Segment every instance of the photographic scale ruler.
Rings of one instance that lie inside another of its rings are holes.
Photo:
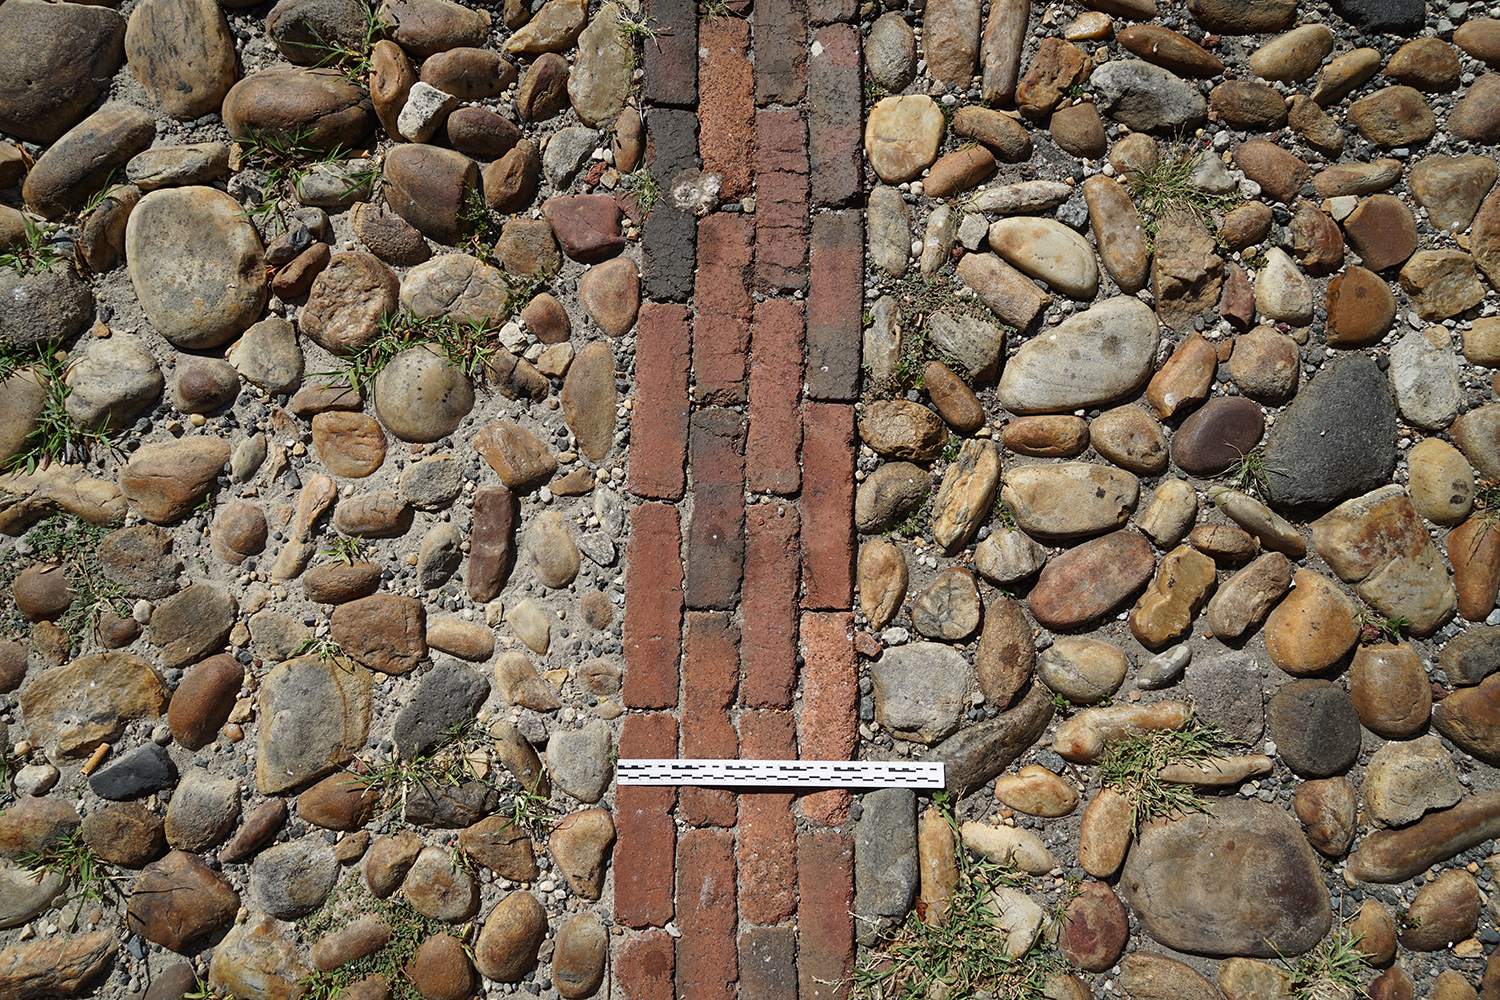
[[[692,785],[737,787],[901,787],[919,789],[945,787],[944,763],[902,761],[775,760],[642,758],[617,760],[616,779],[620,785]]]

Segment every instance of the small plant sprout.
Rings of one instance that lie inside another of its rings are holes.
[[[50,238],[59,227],[46,223],[38,224],[28,215],[23,214],[24,240],[0,256],[0,268],[7,268],[26,276],[50,269],[53,265],[64,262],[67,257],[56,249]]]
[[[1227,485],[1232,489],[1254,496],[1263,501],[1268,500],[1270,496],[1270,469],[1267,465],[1265,455],[1261,449],[1256,448],[1245,454],[1223,474]]]
[[[368,543],[363,537],[348,535],[339,535],[331,541],[328,548],[319,551],[319,555],[326,558],[331,562],[339,562],[349,566],[362,559],[364,551]]]
[[[1410,627],[1410,619],[1404,616],[1385,616],[1366,604],[1360,610],[1357,617],[1357,623],[1359,627],[1359,643],[1367,645],[1389,641],[1394,643],[1400,641],[1402,631]]]
[[[1172,730],[1152,730],[1128,733],[1110,744],[1099,764],[1101,782],[1119,790],[1131,804],[1134,824],[1137,828],[1148,819],[1204,811],[1203,804],[1193,787],[1162,780],[1160,770],[1170,764],[1200,764],[1223,753],[1229,741],[1215,728],[1190,720],[1183,728]]]
[[[1175,210],[1185,210],[1198,218],[1207,227],[1214,228],[1213,213],[1226,211],[1237,203],[1238,199],[1234,194],[1213,194],[1193,184],[1193,177],[1204,155],[1209,155],[1180,142],[1173,150],[1165,151],[1153,168],[1131,175],[1131,185],[1136,205],[1141,210],[1145,229],[1153,244],[1163,215]]]
[[[648,216],[652,211],[661,197],[660,183],[647,167],[643,165],[630,174],[631,189],[635,193],[638,207],[642,217]]]
[[[1365,956],[1358,947],[1360,938],[1352,934],[1345,923],[1337,920],[1330,932],[1312,949],[1291,962],[1278,953],[1278,958],[1291,974],[1290,993],[1291,1000],[1349,1000],[1364,995],[1365,988],[1361,976]]]
[[[115,882],[121,878],[84,842],[80,830],[76,828],[37,852],[28,852],[19,858],[20,866],[30,870],[38,883],[53,874],[61,875],[67,888],[59,909],[65,909],[71,904],[77,903],[67,925],[70,933],[77,930],[84,907],[91,902],[101,902],[116,891]]]

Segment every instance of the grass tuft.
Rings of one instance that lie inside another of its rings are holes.
[[[1290,963],[1278,953],[1278,958],[1291,974],[1291,1000],[1349,1000],[1365,994],[1360,974],[1363,964],[1363,953],[1358,948],[1360,938],[1352,934],[1343,922],[1335,922],[1334,927],[1312,950],[1298,957],[1295,963]]]
[[[851,978],[852,996],[858,1000],[925,1000],[936,995],[951,1000],[983,997],[1006,998],[1010,1000],[1042,1000],[1048,979],[1069,969],[1059,954],[1044,950],[1040,943],[1016,959],[1005,952],[1005,934],[994,922],[988,903],[991,891],[1000,886],[1020,886],[1026,878],[994,862],[970,857],[960,842],[956,852],[959,873],[946,921],[937,927],[924,924],[914,908],[900,927],[886,933],[874,948],[862,953]],[[955,825],[949,798],[941,792],[933,799],[950,825]]]
[[[357,873],[350,873],[346,882],[332,893],[321,909],[299,922],[304,940],[311,943],[362,916],[371,915],[383,921],[392,931],[388,944],[374,953],[346,964],[330,972],[316,972],[298,983],[305,989],[304,1000],[333,1000],[358,981],[373,975],[383,975],[390,987],[392,1000],[423,1000],[406,976],[406,969],[422,943],[435,934],[447,934],[461,939],[466,933],[465,927],[452,925],[423,915],[399,898],[379,899],[370,893]]]
[[[112,526],[93,525],[70,514],[58,513],[36,524],[24,538],[32,551],[24,557],[11,548],[0,559],[0,580],[4,585],[5,603],[0,629],[13,633],[25,630],[29,625],[15,608],[11,585],[15,578],[26,566],[38,563],[57,563],[62,566],[73,598],[71,605],[56,623],[67,634],[73,648],[83,648],[107,610],[125,618],[131,614],[122,586],[106,579],[98,556],[100,541]]]
[[[1227,211],[1241,200],[1234,194],[1212,194],[1194,185],[1191,179],[1202,157],[1211,154],[1181,143],[1170,150],[1164,150],[1154,168],[1131,175],[1131,187],[1135,203],[1142,215],[1143,226],[1154,247],[1161,216],[1173,209],[1184,209],[1192,213],[1217,237],[1217,227],[1214,221],[1214,213]]]
[[[1240,459],[1222,475],[1226,485],[1238,491],[1255,497],[1263,502],[1268,502],[1271,495],[1269,475],[1274,470],[1267,465],[1263,449],[1256,448],[1242,455]]]
[[[68,933],[76,931],[85,906],[91,903],[103,903],[108,896],[117,894],[115,882],[122,878],[85,843],[79,829],[75,829],[39,852],[27,852],[18,859],[20,866],[31,871],[37,882],[54,873],[64,876],[67,884],[57,908],[65,910],[70,904],[76,904],[67,925]]]
[[[493,334],[497,328],[492,320],[461,321],[448,316],[419,317],[403,310],[382,317],[375,340],[368,346],[343,360],[347,366],[342,370],[311,373],[310,379],[341,380],[347,379],[352,388],[368,396],[372,395],[374,379],[395,357],[408,349],[426,344],[435,344],[449,363],[460,369],[471,382],[478,383],[484,381],[484,371],[501,349]],[[524,280],[507,278],[511,289],[505,307],[507,317],[517,311],[528,301],[540,283],[540,279]]]
[[[1153,730],[1130,733],[1110,744],[1099,764],[1101,782],[1119,790],[1131,804],[1135,829],[1149,819],[1204,811],[1203,802],[1193,787],[1164,781],[1159,776],[1160,769],[1169,764],[1198,764],[1224,753],[1229,742],[1215,727],[1201,725],[1192,719],[1184,728],[1173,730]]]
[[[45,394],[41,415],[18,452],[0,467],[0,471],[21,471],[31,473],[54,462],[75,463],[85,461],[91,454],[95,446],[103,442],[107,427],[80,427],[66,411],[66,400],[71,390],[65,380],[74,360],[63,348],[61,339],[23,348],[0,344],[0,381],[30,371]]]
[[[67,260],[66,256],[56,249],[50,238],[60,227],[45,223],[39,225],[29,216],[22,214],[25,236],[21,244],[0,255],[0,267],[15,271],[24,276],[39,273]]]

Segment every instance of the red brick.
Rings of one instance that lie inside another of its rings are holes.
[[[801,833],[798,839],[799,931],[798,967],[800,1000],[830,1000],[849,996],[848,979],[854,959],[853,896],[853,850],[848,837],[835,831]]]
[[[796,912],[795,819],[792,810],[793,794],[780,792],[750,791],[740,793],[740,818],[737,856],[741,875],[740,914],[745,921],[757,924],[774,924],[790,918]],[[741,714],[742,754],[747,759],[796,759],[795,723],[789,711],[746,711]]]
[[[804,436],[803,443],[804,485],[801,500],[803,551],[804,609],[842,609],[852,607],[855,554],[855,542],[853,525],[855,438],[853,406],[811,403],[804,407]]]
[[[746,930],[739,938],[740,969],[739,1000],[795,1000],[797,993],[797,979],[795,931],[790,927],[759,927]]]
[[[754,218],[740,214],[712,213],[699,222],[697,272],[694,285],[695,309],[693,332],[693,355],[694,397],[701,402],[720,405],[742,404],[746,398],[746,356],[749,348],[752,307],[751,279],[753,266]],[[742,160],[749,161],[740,150]]]
[[[799,757],[810,760],[852,760],[858,737],[858,665],[853,643],[853,615],[849,612],[807,613],[802,616],[801,633],[804,664],[802,707],[799,723]],[[816,822],[832,825],[842,823],[848,814],[849,793],[841,788],[805,795],[801,804],[803,814]]]
[[[622,785],[616,788],[615,824],[618,832],[613,854],[614,884],[614,912],[616,922],[634,928],[665,925],[675,915],[671,882],[661,875],[673,865],[676,841],[676,826],[670,814],[676,800],[676,790],[669,786]],[[621,759],[677,757],[677,723],[667,714],[630,714],[626,718],[619,748]]]
[[[746,486],[750,492],[792,495],[801,490],[800,448],[802,435],[800,398],[803,378],[804,318],[802,303],[784,299],[771,299],[755,304],[750,382],[749,429],[746,456]]]
[[[731,17],[710,17],[700,21],[699,143],[705,170],[720,175],[722,182],[722,196],[727,201],[737,201],[751,193],[752,162],[746,153],[754,144],[754,71],[749,55],[750,30],[747,20]]]
[[[863,222],[857,209],[820,214],[813,220],[810,243],[807,324],[807,348],[808,394],[812,399],[850,401],[858,396],[862,342]]]
[[[727,408],[711,407],[694,412],[690,424],[690,466],[692,477],[693,510],[688,528],[685,597],[689,608],[730,610],[737,603],[743,571],[744,551],[744,424],[741,415]]]
[[[809,0],[809,18],[812,24],[820,26],[842,21],[853,22],[857,9],[856,0]]]
[[[747,507],[746,580],[742,596],[741,703],[749,707],[791,709],[796,677],[800,543],[800,519],[796,507],[782,503],[766,503]]]
[[[645,97],[652,103],[691,106],[697,102],[697,0],[646,0],[646,22],[652,33],[644,42]]]
[[[808,0],[757,0],[754,31],[756,100],[760,105],[775,104],[791,105],[801,102],[806,88],[806,62],[808,18]]]
[[[677,893],[677,925],[681,932],[677,952],[677,996],[694,1000],[735,1000],[734,982],[738,979],[736,933],[737,928],[736,873],[732,834],[727,831],[703,829],[685,832],[678,846],[676,871]]]
[[[615,978],[624,1000],[673,1000],[675,969],[674,940],[666,931],[653,930],[627,937],[616,947],[613,962]]]
[[[755,237],[756,245],[756,285],[763,290],[773,292],[802,289],[807,285],[808,221],[808,168],[805,128],[800,111],[764,111],[757,112],[755,157],[756,189]]]
[[[739,757],[739,739],[729,712],[735,700],[739,669],[739,629],[724,613],[692,613],[687,616],[683,654],[682,756],[690,758],[727,759]],[[727,789],[688,786],[681,788],[681,815],[690,825],[730,827],[736,823],[735,795]]]
[[[833,24],[815,32],[808,78],[808,118],[811,191],[814,202],[821,205],[847,205],[860,193],[862,158],[862,98],[860,42],[858,27],[852,24]],[[825,0],[811,0],[816,6]]]
[[[645,302],[639,309],[636,366],[636,388],[631,427],[631,458],[628,483],[632,495],[655,500],[680,500],[684,494],[689,404],[689,363],[691,342],[688,307]]]
[[[677,509],[663,504],[644,504],[632,509],[626,573],[626,608],[622,633],[627,668],[623,691],[624,704],[632,708],[676,708],[678,700],[678,665],[681,649],[681,625],[683,610],[683,575],[680,555],[681,537]]]

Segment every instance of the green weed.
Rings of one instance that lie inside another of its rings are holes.
[[[346,565],[351,565],[355,562],[361,560],[368,543],[365,539],[357,536],[339,535],[330,542],[328,548],[319,551],[318,555],[325,558],[330,562],[340,562]]]
[[[1225,212],[1240,201],[1235,194],[1212,194],[1194,185],[1191,179],[1201,158],[1212,154],[1200,151],[1180,142],[1172,150],[1164,150],[1156,165],[1149,170],[1131,174],[1131,186],[1136,206],[1142,214],[1143,225],[1153,246],[1161,217],[1173,209],[1184,209],[1196,216],[1209,230],[1218,234],[1213,218],[1215,212]]]
[[[15,609],[10,586],[17,574],[28,565],[54,563],[61,565],[72,595],[72,603],[56,623],[67,634],[73,648],[82,648],[94,632],[103,614],[109,610],[122,617],[130,616],[130,605],[125,601],[123,587],[105,578],[97,555],[100,541],[111,526],[92,525],[72,515],[59,513],[39,522],[25,537],[31,553],[22,557],[12,547],[0,559],[0,582],[4,582],[5,612],[0,628],[17,633],[27,627],[25,620]]]
[[[5,463],[0,471],[22,471],[30,473],[53,462],[75,463],[87,460],[96,445],[103,442],[107,427],[80,427],[66,411],[66,400],[71,390],[64,380],[72,364],[72,357],[63,348],[61,339],[23,348],[0,344],[0,381],[29,371],[44,392],[43,408],[36,425],[26,437],[20,450]]]
[[[1360,938],[1353,935],[1345,924],[1337,921],[1332,930],[1311,950],[1290,963],[1278,953],[1278,958],[1291,974],[1291,1000],[1351,1000],[1365,993],[1360,974],[1364,957],[1358,946]]]
[[[1099,764],[1101,782],[1119,790],[1132,805],[1134,826],[1138,827],[1148,819],[1205,810],[1194,787],[1163,781],[1159,775],[1160,768],[1172,764],[1197,764],[1223,753],[1228,740],[1214,727],[1201,725],[1191,719],[1184,728],[1173,730],[1152,730],[1130,733],[1110,744]]]
[[[25,237],[21,244],[0,255],[0,268],[7,268],[24,275],[36,274],[49,269],[54,265],[65,261],[67,257],[56,250],[50,238],[61,227],[48,223],[37,224],[28,215],[22,215]]]
[[[971,858],[960,843],[955,852],[959,874],[946,920],[935,926],[926,925],[914,909],[901,926],[885,934],[875,947],[861,954],[851,979],[852,996],[860,1000],[925,1000],[935,996],[953,1000],[983,997],[1005,998],[1009,1000],[1042,1000],[1048,980],[1069,968],[1060,956],[1038,944],[1019,957],[1011,957],[1005,950],[1006,934],[995,924],[988,896],[996,887],[1024,885],[1024,877],[1005,867],[983,859]],[[947,797],[941,793],[934,800],[951,826],[954,822]]]
[[[421,944],[435,934],[447,934],[462,938],[465,929],[423,915],[399,898],[378,899],[372,895],[357,874],[351,874],[318,911],[299,922],[304,940],[312,942],[364,915],[375,916],[389,927],[391,932],[387,945],[372,954],[348,963],[330,972],[313,974],[298,983],[305,989],[304,1000],[333,1000],[355,983],[372,975],[383,976],[390,987],[393,1000],[422,1000],[407,977],[406,970]]]
[[[312,373],[310,379],[347,380],[356,391],[372,396],[375,377],[398,355],[411,348],[428,344],[436,345],[448,363],[458,368],[473,382],[483,382],[485,368],[501,349],[492,334],[499,324],[488,320],[461,321],[448,316],[421,317],[402,311],[382,316],[376,338],[371,344],[343,360],[347,367],[341,370]],[[518,280],[513,283],[505,308],[507,315],[520,309],[537,283]]]
[[[310,127],[293,132],[254,129],[235,141],[240,146],[242,170],[258,172],[263,178],[259,202],[246,208],[245,213],[265,235],[279,234],[288,228],[283,204],[292,199],[295,184],[319,166],[335,163],[345,158],[351,152],[339,145],[327,150],[308,143],[315,130]],[[380,172],[372,166],[366,169],[346,172],[346,194],[369,187],[370,198],[375,197]]]
[[[1359,628],[1359,643],[1367,645],[1389,641],[1397,644],[1400,640],[1402,631],[1410,628],[1411,623],[1409,618],[1404,616],[1384,616],[1371,607],[1366,605],[1359,610],[1356,621]]]
[[[643,217],[649,215],[659,200],[661,195],[660,184],[656,177],[643,165],[635,170],[629,177],[631,188],[636,194],[638,207]]]
[[[377,8],[370,7],[365,9],[366,23],[363,38],[352,47],[340,40],[326,40],[316,27],[308,26],[316,41],[298,43],[302,48],[311,49],[321,54],[314,68],[333,68],[356,86],[365,86],[372,68],[371,53],[373,45],[388,27],[380,16]]]
[[[61,874],[67,884],[57,908],[65,909],[71,904],[76,904],[67,926],[69,934],[76,931],[85,906],[90,903],[103,903],[107,897],[116,893],[115,880],[122,879],[83,840],[80,830],[76,829],[37,852],[27,852],[18,859],[19,866],[31,870],[38,883],[51,874]]]
[[[1275,471],[1267,465],[1266,458],[1262,449],[1256,448],[1245,454],[1221,476],[1230,488],[1255,497],[1263,501],[1268,501],[1271,495],[1270,480],[1270,473]]]

